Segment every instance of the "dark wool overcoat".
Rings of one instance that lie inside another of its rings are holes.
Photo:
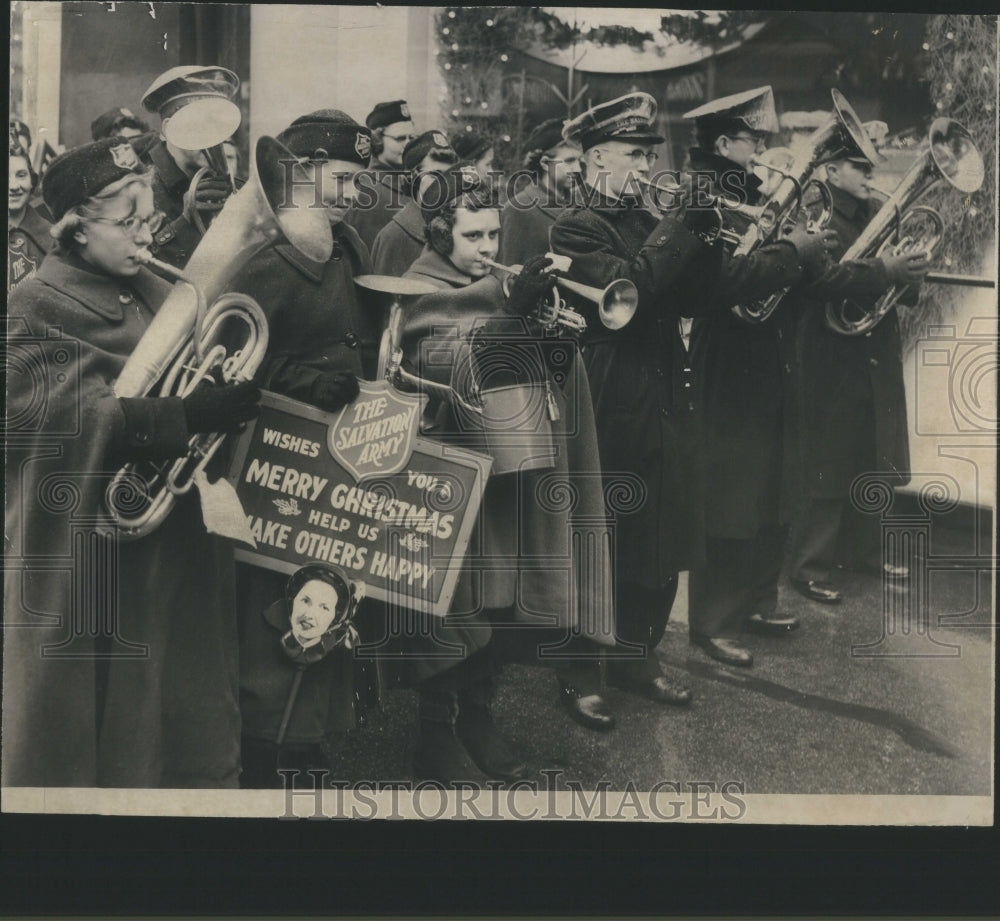
[[[8,226],[8,273],[7,278],[8,292],[16,286],[34,275],[46,254],[53,248],[55,242],[48,232],[52,224],[42,216],[36,208],[29,204],[18,227]]]
[[[104,491],[116,466],[144,446],[155,444],[182,454],[189,436],[179,399],[134,400],[127,415],[111,387],[170,288],[143,268],[132,278],[115,278],[89,270],[81,260],[55,252],[47,256],[37,274],[11,293],[8,335],[6,508],[3,700],[3,784],[16,786],[235,787],[239,770],[239,724],[232,552],[229,544],[206,534],[196,491],[181,498],[165,522],[151,534],[134,542],[120,541],[103,511]]]

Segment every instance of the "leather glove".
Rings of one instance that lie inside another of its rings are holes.
[[[919,284],[927,273],[930,266],[929,258],[927,252],[915,252],[898,255],[881,257],[890,281],[895,286],[903,286]]]
[[[359,393],[359,385],[356,376],[351,372],[328,372],[320,375],[313,384],[311,391],[311,402],[317,407],[325,411],[330,412],[338,410],[355,399]]]
[[[190,223],[194,223],[196,213],[206,213],[211,215],[220,211],[233,191],[233,187],[229,178],[218,176],[210,171],[205,171],[196,186],[189,187],[183,198],[183,213]]]
[[[794,226],[783,235],[781,239],[791,243],[796,249],[799,260],[806,271],[815,274],[821,273],[830,262],[830,251],[837,246],[839,238],[835,230],[827,230],[811,233],[806,229],[806,219],[804,213],[800,215]]]
[[[237,429],[241,424],[257,417],[259,411],[260,389],[255,382],[232,383],[219,386],[204,381],[182,400],[187,424],[189,431],[196,433],[231,432]]]
[[[545,272],[552,264],[552,260],[543,255],[538,255],[529,259],[511,286],[507,306],[510,311],[525,317],[532,317],[536,315],[541,301],[553,286],[552,278]]]

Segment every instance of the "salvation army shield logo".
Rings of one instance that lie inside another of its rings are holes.
[[[370,157],[371,149],[371,141],[369,135],[358,132],[356,136],[355,150],[359,156],[366,159]]]
[[[134,149],[131,145],[126,143],[108,149],[116,166],[122,169],[136,169],[140,164],[138,158]]]
[[[327,431],[327,446],[334,459],[358,481],[368,477],[392,475],[402,470],[409,461],[418,432],[424,396],[400,394],[385,381],[376,382],[359,381],[359,394],[355,401],[341,409]]]

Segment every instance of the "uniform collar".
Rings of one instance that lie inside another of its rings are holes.
[[[318,262],[307,257],[291,244],[286,242],[274,245],[275,251],[291,265],[314,283],[322,282],[329,261]],[[351,230],[343,222],[339,222],[331,228],[333,237],[334,247],[353,248],[350,239]]]
[[[161,139],[150,148],[148,155],[160,178],[166,188],[171,191],[179,190],[183,191],[187,189],[191,180],[176,163],[167,150],[165,142]]]
[[[96,271],[75,255],[58,252],[49,255],[42,262],[36,274],[37,278],[71,299],[75,300],[89,310],[112,322],[122,322],[125,305],[120,297],[126,293],[131,296],[137,295],[152,311],[158,308],[169,291],[169,285],[142,266],[137,275],[129,278],[116,278]]]
[[[425,245],[420,255],[414,262],[406,274],[417,274],[444,283],[448,286],[454,288],[464,287],[472,283],[472,278],[458,271],[452,263],[429,246]]]
[[[413,239],[421,242],[425,242],[423,216],[415,201],[411,199],[404,206],[393,218],[394,222]]]
[[[834,208],[843,218],[850,222],[855,222],[867,215],[868,203],[860,200],[839,188],[829,185]]]
[[[53,225],[39,214],[35,207],[29,204],[26,209],[20,224],[15,228],[23,231],[34,239],[43,248],[48,249],[53,241],[47,230]]]

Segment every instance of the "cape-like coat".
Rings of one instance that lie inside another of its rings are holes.
[[[7,399],[8,403],[5,547],[6,560],[3,692],[3,783],[8,786],[235,787],[239,769],[239,724],[232,555],[230,545],[206,533],[195,491],[181,498],[164,523],[150,535],[133,542],[122,541],[103,512],[104,490],[120,463],[153,443],[181,454],[189,436],[178,398],[129,400],[128,412],[111,387],[170,288],[144,268],[133,278],[115,278],[89,270],[84,262],[57,252],[47,256],[37,274],[13,291],[9,302]]]

